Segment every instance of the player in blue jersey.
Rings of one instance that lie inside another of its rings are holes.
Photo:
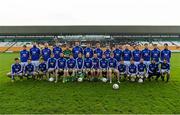
[[[156,63],[159,63],[160,54],[160,50],[158,49],[157,44],[154,44],[153,46],[154,48],[151,52],[151,60],[155,60]]]
[[[143,58],[141,58],[140,63],[137,65],[138,69],[138,75],[137,75],[139,79],[142,79],[144,81],[147,75],[147,67],[145,63],[144,62]]]
[[[128,48],[128,45],[125,45],[125,49],[123,51],[123,55],[122,55],[124,62],[125,65],[129,66],[130,64],[130,60],[132,56],[131,52]]]
[[[164,45],[164,50],[161,51],[161,61],[163,62],[165,58],[169,64],[170,63],[171,53],[170,49],[169,51],[168,48],[168,44],[166,42]]]
[[[31,59],[28,59],[28,63],[25,67],[23,73],[24,76],[28,78],[26,79],[29,79],[29,76],[32,76],[33,79],[35,79],[35,77],[37,74],[35,71],[35,66],[31,63]]]
[[[72,54],[70,54],[70,57],[67,61],[67,76],[69,76],[74,77],[76,72],[76,59],[74,59]]]
[[[62,53],[62,50],[59,45],[55,45],[53,48],[53,51],[52,51],[54,55],[54,56],[56,59],[60,58],[60,53]]]
[[[37,71],[38,75],[37,74],[37,79],[38,79],[42,80],[45,75],[47,79],[47,64],[41,56],[39,63]]]
[[[111,84],[112,82],[112,75],[114,74],[115,77],[119,79],[119,72],[117,68],[118,61],[117,63],[117,61],[114,57],[114,53],[112,53],[111,52],[110,57],[108,60],[108,74],[110,81]],[[117,82],[120,83],[120,81]]]
[[[101,50],[100,45],[100,43],[97,43],[96,46],[95,50],[94,48],[94,53],[96,53],[99,59],[101,59],[103,54],[103,50]]]
[[[19,58],[16,58],[14,59],[15,61],[14,65],[13,63],[11,67],[11,72],[7,73],[7,76],[10,77],[11,77],[11,81],[14,82],[15,78],[15,76],[20,77],[22,80],[22,71],[23,73],[22,68],[23,70],[22,66],[19,61]]]
[[[93,50],[90,46],[90,43],[88,43],[86,48],[85,48],[83,53],[85,57],[88,52],[90,54],[90,58],[94,57],[93,56]]]
[[[76,72],[77,77],[82,77],[83,75],[83,71],[84,61],[81,53],[79,53],[78,56],[78,58],[76,58],[76,66],[77,72],[76,70],[77,74]]]
[[[140,51],[138,46],[139,45],[135,46],[135,50],[133,51],[132,52],[132,57],[136,66],[138,65],[141,58],[141,51]]]
[[[23,47],[23,50],[20,51],[20,59],[22,67],[24,68],[25,64],[26,66],[28,62],[27,62],[29,58],[29,51],[27,51],[27,48],[25,44]]]
[[[129,80],[134,81],[135,81],[137,76],[138,70],[137,66],[134,64],[134,60],[132,59],[131,58],[130,64],[128,68],[128,74]]]
[[[39,64],[40,53],[40,49],[36,46],[36,43],[33,43],[33,46],[30,50],[30,55],[32,60],[32,64],[37,68]]]
[[[67,66],[66,65],[66,61],[68,61],[64,58],[64,54],[62,53],[61,52],[60,57],[57,61],[56,75],[56,78],[55,83],[57,83],[59,75],[60,76],[66,77],[67,76],[67,72],[66,68]]]
[[[147,68],[151,62],[150,63],[151,55],[151,50],[148,49],[148,44],[146,42],[144,45],[145,48],[141,51],[141,57],[142,57],[144,61],[144,64],[146,64]]]
[[[75,42],[75,45],[72,50],[73,56],[75,60],[77,58],[79,53],[82,53],[83,55],[83,48],[81,47],[79,42]]]
[[[168,82],[170,78],[170,65],[166,59],[164,59],[162,63],[161,61],[160,69],[162,81],[164,81],[165,76],[167,80],[165,81]]]
[[[100,61],[98,57],[97,58],[97,54],[94,54],[92,60],[93,63],[92,68],[92,76],[97,77],[101,76],[100,75],[100,64],[99,66],[100,62],[98,61]]]
[[[118,62],[121,61],[122,57],[122,50],[121,50],[119,45],[117,45],[116,44],[115,49],[114,51],[113,49],[114,57]]]
[[[118,80],[119,82],[121,78],[122,80],[122,76],[124,76],[124,81],[126,79],[127,73],[127,68],[125,64],[124,65],[124,60],[121,60],[118,65],[119,76]]]
[[[105,54],[103,54],[101,59],[100,60],[100,76],[104,77],[108,77],[108,60],[106,58]]]
[[[87,53],[84,59],[84,65],[83,69],[84,67],[84,71],[87,77],[91,80],[92,80],[93,70],[92,72],[93,62],[91,58],[90,59],[90,55],[91,54]]]
[[[47,71],[49,79],[51,77],[53,77],[51,75],[55,76],[55,72],[57,65],[57,60],[58,59],[54,58],[54,54],[51,54],[51,56],[48,60],[47,62],[47,66],[48,70]]]
[[[111,51],[110,46],[106,46],[106,50],[104,51],[104,55],[105,54],[107,59],[111,58],[110,57]]]
[[[160,76],[159,65],[158,62],[157,64],[154,58],[151,62],[151,63],[148,67],[148,78],[150,82],[152,80],[150,79],[154,76],[156,76],[156,77],[155,81],[156,79],[157,81]]]
[[[48,62],[46,61],[50,58],[51,54],[51,51],[48,47],[48,43],[45,43],[44,45],[44,49],[42,49],[41,53],[44,60],[44,61]]]

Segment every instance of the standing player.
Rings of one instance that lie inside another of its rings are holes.
[[[164,81],[164,79],[165,75],[167,79],[166,82],[168,82],[170,77],[170,65],[167,61],[165,58],[163,62],[161,62],[161,72],[160,70],[161,74],[162,81]]]
[[[48,43],[45,43],[44,46],[45,46],[41,53],[43,58],[46,63],[47,61],[50,57],[51,55],[51,51],[48,47]]]
[[[100,76],[104,77],[108,77],[108,60],[106,58],[105,54],[103,54],[101,59],[100,60]]]
[[[170,49],[169,51],[168,48],[168,44],[166,42],[164,45],[164,50],[161,51],[161,61],[163,62],[165,58],[169,64],[170,63],[171,53]]]
[[[92,76],[97,77],[99,77],[100,73],[99,67],[100,69],[99,63],[100,65],[99,58],[98,59],[97,54],[94,54],[92,60],[93,63],[92,68]]]
[[[39,64],[40,53],[40,49],[36,46],[36,43],[34,43],[32,48],[30,50],[30,55],[32,60],[32,64],[35,66],[36,70]]]
[[[118,63],[116,59],[114,58],[114,54],[112,53],[111,52],[110,57],[108,60],[108,64],[109,68],[108,66],[108,71],[110,82],[111,84],[112,82],[112,75],[114,74],[118,80],[118,83],[120,83],[119,78],[119,72],[117,68],[117,63]]]
[[[29,51],[27,51],[27,48],[25,44],[23,47],[23,49],[24,50],[20,51],[20,59],[22,67],[25,68],[23,67],[29,63],[27,62],[29,58]]]
[[[14,82],[15,78],[14,77],[16,76],[21,78],[22,80],[22,66],[19,62],[19,59],[17,58],[13,59],[15,60],[15,62],[11,67],[11,72],[7,73],[7,76],[10,77],[11,77],[11,81]]]
[[[25,66],[24,71],[23,73],[26,78],[27,76],[27,79],[29,79],[29,75],[30,77],[31,75],[34,80],[36,75],[37,75],[35,71],[35,66],[31,63],[31,59],[28,59],[28,64]]]
[[[148,48],[148,44],[146,43],[143,45],[145,46],[144,50],[142,50],[141,54],[143,61],[144,59],[144,64],[146,64],[147,68],[151,62],[150,61],[151,56],[151,52]]]
[[[57,65],[56,74],[56,78],[55,83],[57,83],[59,75],[66,77],[67,76],[66,65],[66,59],[64,58],[64,54],[62,53],[61,52],[60,57],[57,61]]]
[[[132,57],[136,66],[138,65],[141,58],[141,51],[140,51],[138,46],[139,45],[135,46],[135,49],[132,53]]]
[[[56,45],[53,47],[53,53],[55,58],[58,59],[60,58],[60,53],[62,53],[62,48],[61,50],[60,46]]]
[[[157,64],[154,58],[151,62],[151,63],[148,68],[148,78],[150,82],[152,77],[152,76],[156,76],[156,77],[155,81],[156,79],[157,81],[160,76],[159,67],[158,66],[158,62]]]
[[[77,68],[76,66],[77,70],[77,75],[78,77],[82,76],[83,72],[84,61],[82,57],[82,54],[80,53],[79,52],[78,57],[76,60],[76,64]]]
[[[87,77],[91,80],[93,80],[92,75],[93,73],[91,69],[92,69],[93,63],[91,57],[90,59],[90,55],[91,54],[87,53],[85,58],[84,61],[84,71]]]
[[[118,65],[119,76],[118,80],[119,82],[122,77],[123,75],[124,77],[124,81],[126,79],[127,73],[127,69],[126,65],[125,65],[123,60],[121,60]]]
[[[151,58],[153,61],[154,59],[156,63],[159,63],[160,54],[160,50],[158,50],[157,44],[154,44],[153,46],[154,48],[151,52]]]
[[[132,56],[131,52],[128,48],[128,45],[125,45],[125,50],[123,52],[123,56],[124,64],[127,66],[131,65],[130,64],[130,60]]]
[[[47,65],[43,58],[40,58],[40,62],[38,66],[38,69],[37,74],[38,72],[37,79],[38,77],[41,81],[42,80],[44,75],[45,75],[47,79]]]
[[[147,67],[145,63],[144,65],[144,61],[141,57],[140,63],[137,65],[138,69],[138,77],[139,79],[143,79],[144,82],[146,75],[147,71]]]
[[[135,60],[131,59],[130,64],[128,68],[128,72],[129,80],[134,81],[136,80],[136,77],[138,72],[137,67],[134,63],[134,61]]]
[[[101,59],[102,57],[103,52],[100,48],[100,43],[97,43],[96,46],[95,50],[94,48],[94,53],[96,53],[98,58]]]
[[[114,54],[114,58],[119,62],[121,60],[122,56],[122,50],[121,50],[119,45],[114,46],[117,48],[113,51]]]
[[[57,60],[58,59],[54,58],[54,54],[51,54],[51,57],[48,59],[47,64],[48,72],[47,70],[48,76],[49,79],[51,76],[51,75],[55,76],[55,71],[57,64]]]
[[[69,59],[70,55],[71,53],[72,55],[72,51],[70,49],[68,44],[66,44],[66,47],[64,51],[63,50],[64,58]]]
[[[84,55],[85,57],[88,52],[90,54],[90,58],[94,57],[93,56],[93,50],[90,46],[90,43],[88,43],[86,48],[84,50]]]
[[[74,59],[76,59],[77,58],[79,53],[82,53],[83,55],[83,51],[82,47],[81,47],[79,42],[75,42],[75,47],[73,47],[72,51]]]
[[[110,46],[106,46],[106,50],[104,51],[104,55],[105,54],[107,59],[111,58],[110,57],[111,51]]]

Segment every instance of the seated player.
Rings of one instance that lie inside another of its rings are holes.
[[[67,76],[66,65],[66,59],[64,58],[64,54],[62,53],[60,53],[60,57],[57,61],[57,65],[56,74],[56,78],[55,83],[57,83],[59,75],[60,76],[62,76],[66,77]]]
[[[35,66],[31,63],[31,59],[28,59],[28,64],[25,66],[24,71],[23,73],[26,78],[27,76],[27,79],[29,79],[29,75],[30,77],[31,75],[34,80],[36,75],[37,75],[35,71]]]
[[[132,59],[131,58],[130,64],[128,68],[128,74],[129,80],[134,81],[136,80],[137,72],[138,74],[137,67],[134,63],[134,60]]]
[[[117,68],[117,63],[118,63],[116,59],[114,58],[114,54],[112,53],[111,52],[110,57],[108,60],[108,73],[110,81],[111,84],[112,82],[112,75],[114,74],[118,80],[119,78],[119,72]],[[119,83],[120,83],[119,79],[118,82]]]
[[[11,67],[11,72],[7,73],[7,76],[10,77],[11,77],[11,81],[14,82],[15,78],[15,76],[20,77],[22,80],[22,66],[19,61],[19,58],[16,58],[14,59],[15,61],[14,65],[13,63]]]
[[[84,71],[87,77],[91,80],[93,79],[92,76],[92,72],[93,74],[92,69],[92,65],[93,63],[91,57],[90,59],[90,55],[91,54],[87,53],[85,58],[84,61]]]
[[[158,66],[158,62],[157,64],[154,58],[151,62],[151,63],[148,68],[148,78],[150,82],[152,77],[152,76],[156,76],[156,77],[155,81],[156,79],[157,81],[160,76],[159,67]]]
[[[137,65],[138,69],[138,78],[141,79],[139,78],[143,79],[143,82],[145,80],[147,71],[147,67],[145,63],[144,65],[144,61],[145,60],[141,59],[139,64]]]
[[[47,77],[47,65],[43,58],[40,58],[40,64],[39,62],[37,73],[38,73],[37,78],[40,78],[38,79],[42,80],[44,75],[45,76]]]
[[[74,59],[72,54],[70,54],[70,57],[67,61],[67,75],[70,79],[71,77],[73,82],[75,78],[74,79],[76,71],[76,60]],[[68,80],[66,79],[64,79],[63,80],[63,82],[66,82]],[[66,80],[66,81],[65,81],[64,80]]]
[[[166,82],[168,82],[170,77],[170,65],[166,59],[165,58],[163,62],[161,62],[161,72],[160,70],[161,74],[161,77],[163,81],[164,81],[164,79],[165,75],[167,79]]]
[[[49,77],[50,79],[51,75],[55,76],[55,72],[56,66],[57,61],[55,57],[54,59],[54,54],[51,54],[51,56],[48,60],[47,62],[47,66],[48,70],[47,69],[48,77],[48,79]]]
[[[107,61],[106,57],[104,53],[102,56],[102,59],[100,59],[100,76],[105,77],[107,78],[108,76],[108,71],[107,73],[108,69],[108,59]]]
[[[121,60],[118,65],[119,76],[118,80],[119,82],[122,77],[123,75],[125,80],[126,78],[127,73],[127,69],[126,65],[125,65],[123,60]]]
[[[99,57],[98,59],[97,54],[94,54],[92,60],[93,63],[92,68],[92,76],[97,77],[99,77],[100,73],[99,66]]]
[[[84,60],[83,60],[81,52],[80,54],[79,52],[78,57],[76,60],[76,64],[77,68],[76,66],[77,70],[77,74],[76,72],[77,76],[78,77],[82,77],[83,73]]]

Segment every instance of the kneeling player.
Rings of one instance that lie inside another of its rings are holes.
[[[15,65],[14,63],[11,67],[11,72],[7,73],[7,76],[10,77],[11,77],[11,81],[14,82],[15,78],[13,77],[17,76],[21,78],[22,80],[22,66],[19,62],[19,59],[17,58],[13,59],[15,60]]]
[[[108,65],[108,59],[107,61],[106,57],[104,53],[102,56],[102,59],[100,61],[100,76],[105,77],[107,78],[108,76],[108,71],[107,73]]]
[[[38,69],[37,73],[38,71],[38,76],[37,77],[41,80],[42,80],[44,75],[45,76],[47,77],[47,65],[42,57],[40,60],[40,64],[38,65]]]
[[[164,82],[164,78],[166,75],[167,80],[166,80],[168,83],[170,76],[170,64],[166,62],[168,61],[165,59],[164,60],[161,64],[161,77]]]
[[[73,82],[75,78],[76,68],[76,60],[74,59],[72,54],[70,54],[70,59],[67,60],[67,76],[68,76],[73,79],[72,80]],[[67,79],[63,79],[63,81],[63,82],[67,82],[65,81],[64,80],[68,80]]]
[[[161,76],[160,75],[158,64],[155,63],[157,62],[153,59],[151,62],[151,63],[148,68],[148,78],[150,82],[152,77],[152,76],[156,76],[156,79],[154,80],[159,80],[157,79]]]
[[[65,76],[67,76],[66,65],[66,59],[64,57],[63,52],[62,54],[61,52],[60,57],[57,61],[57,65],[56,74],[56,78],[55,82],[59,81],[58,80],[58,77],[61,76],[67,77]]]
[[[134,63],[133,59],[131,59],[130,64],[128,68],[128,74],[129,80],[134,81],[136,80],[137,72],[137,67]]]
[[[55,59],[53,54],[50,55],[52,56],[48,59],[47,64],[48,71],[47,72],[49,76],[48,76],[50,79],[51,75],[55,76],[56,62],[57,61],[56,58]]]
[[[92,62],[93,60],[92,71],[92,76],[97,77],[99,77],[100,73],[99,66],[99,57],[98,59],[97,54],[94,54],[93,57]]]
[[[78,78],[81,77],[83,77],[83,71],[84,61],[82,57],[82,54],[80,52],[78,55],[78,58],[76,58],[76,67],[77,69],[76,74]]]
[[[139,79],[143,79],[143,81],[144,81],[146,77],[147,69],[146,64],[144,64],[144,60],[142,59],[141,59],[139,64],[138,65],[138,77]]]
[[[124,80],[125,80],[127,75],[127,72],[126,67],[127,69],[126,65],[125,65],[123,60],[122,59],[119,63],[118,67],[119,75],[118,82],[122,77],[123,76],[124,76]]]
[[[84,60],[84,71],[87,77],[91,80],[92,80],[92,72],[93,74],[92,69],[92,65],[93,63],[91,57],[90,59],[90,54],[88,53],[87,52],[86,57]]]
[[[114,57],[114,54],[112,53],[111,52],[110,57],[108,60],[108,64],[109,68],[108,69],[108,73],[110,81],[111,84],[112,82],[112,75],[114,74],[118,80],[118,83],[120,83],[119,78],[119,72],[117,68],[117,61]]]
[[[27,79],[29,79],[29,75],[30,77],[31,75],[34,80],[36,75],[37,75],[35,71],[35,66],[31,63],[31,59],[28,59],[28,64],[25,66],[24,71],[23,73],[26,78],[27,76]]]

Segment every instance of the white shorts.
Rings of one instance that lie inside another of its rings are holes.
[[[31,62],[36,68],[39,64],[39,61],[33,61]]]
[[[170,73],[170,71],[166,69],[161,69],[161,73],[167,73],[165,72]]]
[[[22,67],[26,67],[24,66],[28,65],[28,62],[22,62],[20,63]]]
[[[144,64],[147,66],[149,66],[151,62],[149,61],[144,61]]]
[[[49,67],[48,72],[52,72],[56,69],[54,68],[50,68]]]
[[[130,61],[124,61],[124,63],[127,67],[128,66],[130,65]]]

